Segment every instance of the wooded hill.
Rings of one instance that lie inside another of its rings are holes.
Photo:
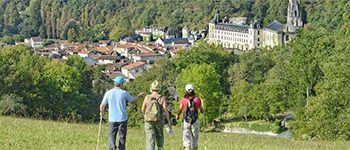
[[[204,29],[213,16],[216,10],[220,10],[220,15],[229,17],[238,16],[246,16],[251,20],[254,18],[260,19],[263,23],[267,24],[274,20],[285,22],[287,13],[288,0],[281,1],[269,0],[256,0],[254,1],[248,0],[235,1],[223,0],[128,0],[25,0],[0,0],[0,36],[7,36],[3,41],[8,42],[10,37],[13,41],[34,36],[40,36],[44,38],[61,39],[67,39],[68,30],[74,28],[80,42],[110,38],[118,41],[121,37],[134,34],[134,29],[147,26],[164,27],[169,27],[179,36],[182,27],[186,25],[192,29]]]

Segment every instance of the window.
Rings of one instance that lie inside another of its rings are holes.
[[[260,31],[258,31],[258,35],[260,35]]]

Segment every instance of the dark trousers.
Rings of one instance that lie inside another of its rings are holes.
[[[127,129],[127,121],[123,122],[109,122],[109,147],[111,150],[115,150],[116,148],[116,136],[118,132],[119,138],[119,142],[118,149],[121,150],[125,150],[126,141]]]

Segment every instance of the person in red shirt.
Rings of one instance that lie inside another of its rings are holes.
[[[184,112],[184,120],[182,124],[183,136],[183,145],[185,149],[186,150],[190,150],[192,146],[193,150],[197,150],[198,148],[198,142],[200,126],[200,122],[198,116],[199,109],[201,113],[204,113],[204,109],[200,98],[195,94],[194,87],[192,84],[187,84],[185,88],[186,92],[184,97],[181,99],[180,103],[180,107],[176,117],[178,120],[182,112]]]

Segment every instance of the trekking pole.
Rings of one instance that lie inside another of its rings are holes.
[[[206,145],[207,145],[206,132],[205,128],[206,124],[206,121],[205,116],[206,118],[205,113],[203,113],[204,119],[204,142],[205,140],[204,145],[204,149],[207,150]]]
[[[100,115],[99,127],[97,141],[96,150],[98,150],[99,146],[99,139],[101,130],[102,122],[102,115]]]

